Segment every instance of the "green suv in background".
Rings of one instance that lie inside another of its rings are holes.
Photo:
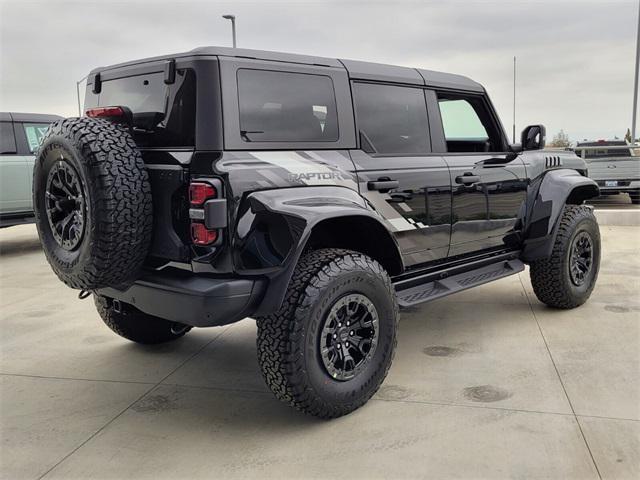
[[[0,112],[0,228],[23,223],[33,222],[34,216],[32,201],[32,178],[34,162],[34,154],[51,123],[61,118],[55,115]]]

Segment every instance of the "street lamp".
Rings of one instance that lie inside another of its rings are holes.
[[[226,14],[228,15],[226,15],[221,16],[225,19],[231,20],[232,27],[233,47],[234,48],[236,48],[236,34],[235,19],[235,15]]]
[[[640,64],[640,5],[639,3],[638,18],[637,34],[636,47],[636,60],[635,65],[634,86],[633,99],[632,122],[631,143],[635,145],[636,135],[636,124],[638,101],[638,95]]]

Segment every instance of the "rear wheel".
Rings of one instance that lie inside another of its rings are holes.
[[[118,310],[112,299],[100,295],[94,294],[94,302],[103,321],[110,329],[122,337],[134,342],[144,344],[158,344],[175,340],[185,335],[192,328],[186,325],[162,319],[142,312],[129,305],[122,305]]]
[[[597,221],[591,209],[585,206],[568,205],[564,208],[551,256],[548,258],[535,261],[530,265],[530,275],[533,288],[538,299],[549,306],[564,309],[574,308],[583,304],[589,297],[594,287],[598,274],[600,258],[600,236]]]
[[[377,390],[384,379],[391,364],[396,344],[398,309],[393,288],[389,276],[379,263],[362,254],[346,250],[323,249],[311,252],[302,257],[297,266],[281,309],[272,315],[259,319],[257,344],[259,361],[265,381],[277,398],[306,413],[323,418],[332,418],[347,414],[366,403]]]

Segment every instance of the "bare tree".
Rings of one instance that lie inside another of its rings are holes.
[[[568,135],[561,129],[553,138],[550,144],[551,147],[561,148],[565,148],[571,146],[571,142]]]

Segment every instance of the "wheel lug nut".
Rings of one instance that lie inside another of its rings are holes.
[[[333,337],[335,339],[337,339],[337,334],[334,334]]]
[[[346,322],[346,326],[350,326],[350,322]]]
[[[341,327],[342,325],[342,323],[338,323],[338,327]]]
[[[346,342],[346,347],[349,347],[349,342]]]
[[[353,336],[354,335],[354,331],[350,331],[350,336]]]
[[[341,344],[339,342],[337,345],[337,348],[341,348]]]

